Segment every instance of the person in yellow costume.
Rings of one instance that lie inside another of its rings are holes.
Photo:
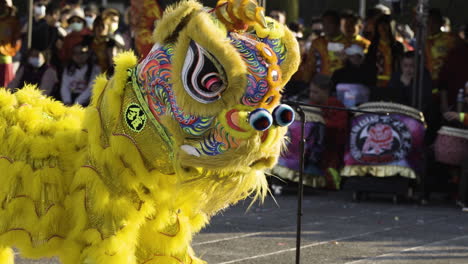
[[[393,21],[390,15],[382,15],[376,19],[375,29],[376,30],[367,54],[366,57],[366,62],[377,66],[377,87],[381,89],[375,89],[374,94],[376,99],[386,99],[384,95],[383,98],[381,94],[387,87],[393,73],[398,69],[401,57],[402,57],[404,49],[402,44],[395,39],[392,28]]]
[[[346,11],[341,17],[341,30],[347,40],[346,47],[350,47],[351,45],[355,44],[361,47],[366,54],[371,43],[370,41],[358,34],[362,31],[363,27],[362,18],[360,17],[352,11]]]
[[[217,7],[210,11],[197,2],[189,0],[168,8],[154,31],[155,44],[147,57],[140,63],[130,51],[115,57],[115,75],[109,79],[104,76],[97,77],[91,104],[87,109],[76,106],[69,107],[45,97],[35,87],[26,87],[13,94],[0,89],[0,180],[0,264],[13,264],[14,255],[10,247],[18,248],[22,256],[30,258],[57,256],[63,264],[175,264],[206,263],[197,258],[190,245],[193,235],[206,225],[215,213],[248,196],[263,198],[268,190],[263,170],[276,164],[288,125],[294,120],[294,113],[290,106],[279,104],[283,87],[297,69],[300,60],[297,41],[286,27],[264,17],[262,8],[254,1],[227,0],[218,2]]]
[[[457,42],[457,38],[455,34],[447,32],[442,32],[441,28],[444,22],[443,17],[439,9],[434,9],[429,10],[428,29],[428,35],[426,41],[425,53],[426,55],[426,66],[431,74],[435,86],[437,87],[438,84],[439,74],[450,52],[455,46]]]
[[[330,77],[334,71],[343,67],[342,53],[347,44],[347,40],[340,30],[340,17],[337,12],[329,10],[322,15],[322,20],[325,36],[321,36],[314,40],[307,55],[305,66],[306,73],[304,75],[305,81],[309,83],[316,74],[321,74]]]

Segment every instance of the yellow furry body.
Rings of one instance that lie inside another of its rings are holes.
[[[161,121],[173,145],[168,145],[155,122],[147,122],[144,130],[138,133],[123,124],[125,109],[129,103],[139,102],[128,73],[137,66],[137,59],[132,53],[124,53],[115,58],[116,67],[114,77],[109,80],[102,76],[96,80],[91,104],[88,108],[68,107],[43,96],[33,87],[27,87],[12,94],[0,88],[0,182],[0,264],[13,264],[12,246],[18,248],[23,256],[33,258],[56,256],[65,264],[181,264],[205,263],[195,257],[190,245],[193,235],[198,232],[216,212],[252,194],[263,198],[266,193],[266,182],[263,169],[274,165],[279,155],[286,128],[279,127],[272,129],[266,142],[260,142],[261,133],[254,132],[236,149],[212,159],[198,159],[179,150],[181,145],[188,144],[182,130],[169,119]],[[298,67],[297,42],[286,37],[292,55],[282,67],[284,84]],[[160,28],[191,8],[198,13],[203,9],[197,2],[189,1],[166,14],[167,19],[161,21]],[[219,103],[219,112],[238,103],[227,100]],[[245,68],[240,61],[224,59],[238,70]],[[203,105],[188,104],[195,108],[189,112],[203,112]],[[246,82],[241,73],[236,88]],[[176,59],[183,60],[183,54],[176,54]]]
[[[41,95],[40,91],[29,87],[12,94],[2,90],[0,94],[1,107],[0,132],[4,140],[1,146],[0,167],[2,184],[0,188],[1,209],[0,214],[0,247],[17,246],[23,256],[34,258],[38,257],[59,256],[63,263],[147,263],[154,258],[154,263],[198,263],[189,246],[192,234],[199,231],[207,221],[208,215],[200,210],[209,202],[208,193],[212,191],[221,195],[219,188],[240,189],[232,194],[232,202],[248,194],[244,192],[257,185],[255,173],[236,179],[222,180],[216,184],[210,184],[210,178],[200,179],[195,185],[188,182],[183,184],[175,173],[166,174],[145,165],[137,145],[124,131],[113,130],[111,135],[103,135],[100,106],[92,106],[85,110],[78,107],[68,108]],[[111,82],[104,79],[97,80],[95,98],[99,98],[106,85],[113,84],[108,90],[108,109],[119,116],[121,104],[118,95],[124,91],[125,78],[121,85],[117,85],[120,73],[126,75],[126,71],[117,71],[117,75]],[[119,68],[125,69],[135,65],[136,59],[128,54],[121,56]],[[219,211],[218,201],[209,205]],[[151,144],[155,148],[162,143],[155,140]],[[237,185],[242,180],[242,186]]]

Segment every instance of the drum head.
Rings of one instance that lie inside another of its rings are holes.
[[[468,140],[468,129],[462,129],[444,126],[438,131],[438,134],[443,135],[451,136],[456,137],[463,138]]]
[[[373,112],[381,113],[398,114],[406,115],[422,122],[425,123],[425,121],[423,113],[416,109],[408,106],[396,103],[384,102],[370,102],[360,105],[358,108],[359,110]]]

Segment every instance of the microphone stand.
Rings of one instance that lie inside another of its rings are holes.
[[[303,182],[304,175],[305,157],[305,127],[306,119],[305,112],[303,107],[312,107],[324,109],[329,109],[341,111],[362,113],[382,115],[389,115],[389,113],[379,113],[354,109],[341,108],[341,107],[324,106],[313,104],[309,104],[293,101],[283,100],[282,102],[291,106],[298,114],[300,118],[301,126],[300,154],[300,164],[299,179],[298,183],[299,183],[297,196],[298,196],[297,220],[296,243],[296,259],[295,263],[300,264],[301,237],[302,221],[303,212],[302,207],[304,189]]]
[[[302,108],[300,104],[295,104],[295,110],[298,114],[300,118],[301,126],[300,154],[300,161],[299,182],[299,186],[297,195],[298,197],[297,223],[296,242],[296,264],[300,264],[300,260],[301,238],[301,229],[302,225],[301,222],[303,214],[302,207],[303,197],[303,193],[304,189],[303,182],[305,161],[305,126],[306,120],[305,113]]]

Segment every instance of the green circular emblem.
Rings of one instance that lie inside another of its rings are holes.
[[[127,125],[132,131],[137,132],[137,133],[142,131],[145,126],[147,119],[147,117],[142,108],[138,104],[132,103],[128,105],[126,109],[124,118]]]

